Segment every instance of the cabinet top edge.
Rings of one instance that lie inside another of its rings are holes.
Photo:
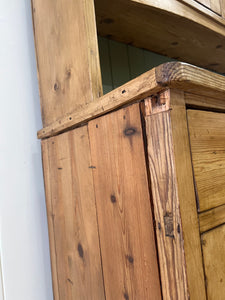
[[[169,62],[152,69],[97,99],[97,100],[83,106],[78,110],[61,118],[48,126],[38,131],[38,138],[41,139],[50,137],[79,126],[95,118],[128,104],[134,103],[168,88],[182,90],[186,92],[192,93],[204,96],[209,96],[220,99],[223,98],[225,102],[225,76],[182,62]]]

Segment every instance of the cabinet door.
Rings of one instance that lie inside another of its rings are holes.
[[[188,120],[192,158],[194,173],[196,188],[196,193],[198,205],[199,221],[201,235],[202,251],[204,263],[206,284],[207,290],[208,300],[223,300],[225,296],[225,262],[224,258],[225,248],[225,187],[224,183],[225,181],[225,114],[205,111],[192,110],[188,110]]]

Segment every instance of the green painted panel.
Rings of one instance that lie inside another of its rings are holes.
[[[121,43],[110,40],[106,38],[99,37],[99,46],[100,60],[102,75],[103,90],[104,94],[108,93],[108,92],[132,79],[149,70],[161,64],[166,62],[173,61],[173,59],[145,50]]]

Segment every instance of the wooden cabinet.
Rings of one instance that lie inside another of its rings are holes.
[[[225,156],[225,104],[224,100],[225,84],[224,77],[186,64],[178,63],[167,63],[146,73],[105,95],[100,98],[98,103],[86,105],[86,112],[71,115],[75,127],[85,122],[84,126],[47,138],[42,141],[51,252],[55,299],[177,299],[207,299],[212,300],[223,299],[225,294],[224,283],[225,279],[223,254],[225,250],[224,172]],[[45,129],[45,133],[41,132],[45,137],[55,131]]]
[[[33,0],[33,10],[43,123],[44,128],[37,133],[42,142],[43,163],[49,230],[53,283],[55,300],[104,300],[143,300],[189,300],[216,300],[225,298],[225,261],[223,256],[225,235],[224,183],[225,175],[225,77],[186,63],[173,62],[160,65],[104,95],[102,91],[95,18],[98,32],[102,35],[179,59],[191,62],[225,73],[225,28],[216,0],[200,3],[193,1],[116,0],[111,2],[96,0],[94,10],[93,1]]]

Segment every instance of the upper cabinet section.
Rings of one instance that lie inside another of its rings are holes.
[[[98,33],[102,36],[141,48],[147,49],[152,51],[172,58],[190,63],[221,73],[225,73],[225,19],[222,17],[225,4],[225,0],[208,0],[201,3],[193,0],[113,0],[109,2],[104,0],[95,0],[95,4]]]

